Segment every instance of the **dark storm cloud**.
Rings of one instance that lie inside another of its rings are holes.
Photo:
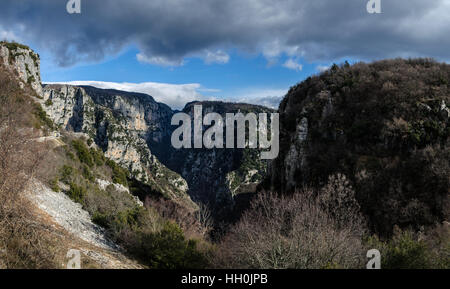
[[[101,60],[107,55],[116,53],[129,44],[136,44],[141,52],[137,59],[160,65],[179,65],[185,56],[199,56],[209,63],[216,61],[222,63],[229,61],[224,51],[232,48],[251,53],[262,53],[270,61],[274,61],[283,54],[294,59],[304,58],[309,61],[328,61],[344,57],[372,59],[401,56],[429,56],[444,60],[450,59],[450,0],[411,0],[407,1],[393,0],[381,0],[383,14],[368,14],[366,10],[367,0],[348,0],[344,1],[328,0],[196,0],[82,0],[82,15],[69,15],[65,9],[67,0],[2,0],[0,12],[0,35],[17,35],[20,39],[38,44],[43,49],[51,51],[60,65],[70,65],[80,61]]]

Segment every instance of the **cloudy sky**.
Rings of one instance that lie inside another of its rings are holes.
[[[431,57],[448,62],[450,58],[450,0],[381,0],[382,14],[368,14],[366,7],[368,0],[126,0],[81,0],[81,14],[67,14],[66,9],[67,0],[0,0],[0,38],[24,42],[40,53],[43,82],[58,82],[81,81],[101,87],[109,87],[150,93],[158,100],[177,108],[194,99],[221,99],[250,102],[276,106],[289,87],[310,75],[326,69],[333,62],[371,60],[394,57]]]

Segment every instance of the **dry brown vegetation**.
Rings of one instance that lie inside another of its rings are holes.
[[[58,251],[52,249],[51,237],[49,233],[52,229],[36,222],[33,213],[33,208],[25,196],[24,192],[29,180],[35,173],[46,151],[45,147],[33,141],[38,135],[37,131],[29,128],[29,124],[36,121],[33,117],[33,111],[34,107],[32,101],[24,95],[17,82],[5,70],[0,70],[0,267],[11,268],[55,268]]]
[[[49,145],[35,140],[48,128],[39,114],[41,112],[31,97],[35,93],[27,86],[21,88],[15,74],[0,66],[0,269],[43,269],[66,268],[63,264],[67,262],[66,254],[69,248],[90,248],[94,251],[98,249],[72,235],[56,224],[47,214],[37,208],[30,200],[29,182],[33,178],[41,179],[41,174],[49,168],[48,163],[50,152]],[[99,268],[103,266],[90,257],[82,255],[83,268]]]
[[[347,202],[355,203],[353,190],[348,185],[343,175],[330,179],[329,185],[323,189],[319,198],[316,192],[306,189],[289,196],[278,196],[273,193],[260,193],[252,203],[252,207],[230,231],[225,237],[217,253],[215,266],[227,268],[302,269],[335,268],[358,268],[362,266],[364,259],[364,248],[362,240],[365,231],[364,222],[356,208],[343,206],[336,210],[329,210],[336,204],[343,204]]]
[[[208,206],[200,203],[197,211],[193,211],[181,206],[172,201],[161,198],[157,199],[147,198],[145,204],[147,208],[151,208],[157,211],[159,215],[165,219],[173,221],[182,228],[187,238],[191,238],[199,240],[208,240],[213,227],[213,219],[212,214]]]
[[[381,252],[382,268],[387,269],[448,269],[450,265],[450,224],[446,222],[418,232],[411,230],[403,230],[396,226],[393,236],[389,238],[382,238],[371,234],[355,197],[355,192],[344,175],[337,174],[330,177],[327,184],[318,190],[305,188],[289,196],[266,192],[262,192],[253,200],[251,208],[244,214],[241,220],[230,229],[219,245],[212,260],[213,266],[218,268],[265,269],[328,269],[341,268],[364,269],[367,261],[365,252],[374,248]]]

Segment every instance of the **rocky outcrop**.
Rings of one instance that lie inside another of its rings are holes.
[[[128,188],[120,184],[113,183],[105,180],[97,179],[96,182],[101,190],[105,191],[107,190],[108,186],[112,186],[116,191],[130,195],[134,201],[139,207],[143,207],[145,205],[144,204],[138,197],[131,194]]]
[[[42,92],[40,73],[40,58],[38,54],[33,51],[27,46],[15,43],[0,42],[0,61],[7,67],[17,72],[19,78],[22,82],[21,85],[29,84],[36,92],[38,96],[41,96]]]
[[[73,248],[77,248],[84,254],[83,259],[86,258],[90,259],[101,268],[110,269],[136,269],[143,268],[138,263],[128,258],[124,255],[123,249],[107,237],[105,230],[92,222],[89,213],[82,208],[82,205],[74,202],[68,197],[62,193],[55,192],[36,179],[32,179],[27,189],[27,195],[34,204],[59,227],[59,226],[69,233]],[[82,242],[75,241],[80,239]],[[58,232],[56,227],[54,231]]]
[[[306,150],[306,142],[308,134],[308,120],[306,117],[302,117],[297,126],[296,131],[292,138],[290,142],[291,144],[288,152],[286,156],[284,161],[285,173],[285,177],[284,181],[286,182],[287,189],[291,189],[295,188],[296,184],[295,175],[296,171],[300,170],[301,171],[307,169]]]
[[[92,222],[89,213],[82,208],[82,205],[74,202],[65,194],[53,191],[37,180],[31,180],[28,190],[30,193],[29,197],[37,206],[51,216],[54,221],[68,231],[83,240],[98,247],[111,250],[118,250],[119,248],[116,244],[107,238],[105,234],[105,230]]]

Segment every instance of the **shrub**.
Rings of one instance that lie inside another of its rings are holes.
[[[66,155],[70,160],[75,161],[75,156],[69,148],[68,146],[64,146],[64,148]]]
[[[9,78],[9,72],[0,63],[0,182],[0,269],[19,269],[23,268],[30,269],[58,268],[61,264],[57,257],[59,249],[64,247],[63,239],[56,234],[53,226],[42,223],[36,216],[35,206],[30,200],[28,195],[25,191],[30,183],[30,176],[35,176],[40,169],[42,164],[41,160],[48,154],[48,149],[42,144],[30,141],[40,136],[37,132],[29,129],[29,125],[35,120],[33,115],[34,111],[33,102],[20,87],[17,79],[13,77]]]
[[[85,143],[81,140],[73,140],[72,143],[72,145],[76,151],[78,157],[80,161],[87,165],[91,167],[94,166],[94,162],[89,150]]]
[[[70,188],[67,194],[73,201],[80,203],[82,203],[85,197],[86,193],[86,189],[80,186],[79,186],[74,183],[70,183]]]
[[[153,269],[200,269],[206,267],[206,258],[197,249],[197,242],[193,240],[186,240],[180,227],[173,223],[167,222],[161,231],[154,233],[140,233],[138,236],[139,240],[137,246],[131,250],[137,257],[147,264]]]
[[[96,211],[92,216],[92,221],[96,224],[102,227],[107,228],[108,226],[108,216],[105,214],[99,213],[101,212]]]
[[[83,203],[84,207],[91,215],[100,214],[107,218],[108,218],[108,222],[113,220],[113,216],[117,215],[119,212],[128,211],[135,208],[136,204],[134,200],[131,195],[127,193],[122,191],[116,190],[114,186],[108,186],[105,191],[100,189],[95,185],[91,185],[88,191]],[[107,228],[107,226],[101,226]]]
[[[396,226],[394,229],[394,234],[392,238],[385,240],[381,240],[376,236],[370,237],[367,241],[368,248],[374,248],[379,250],[381,254],[381,269],[446,269],[450,268],[450,231],[447,223],[442,225],[438,225],[426,233],[422,232],[416,233],[410,230],[402,230]]]
[[[93,174],[89,168],[88,166],[84,165],[83,166],[83,170],[82,174],[85,179],[90,181],[93,182],[95,181],[95,178]]]
[[[69,184],[71,182],[74,171],[75,170],[71,167],[67,165],[64,165],[61,169],[61,181],[67,184]]]
[[[450,223],[446,222],[438,225],[434,228],[428,231],[424,237],[424,239],[430,252],[431,260],[432,264],[432,268],[437,269],[450,269]]]
[[[105,158],[102,151],[92,148],[91,147],[90,152],[92,157],[94,161],[97,166],[103,166],[105,162]]]
[[[139,218],[142,213],[141,208],[135,207],[135,208],[120,212],[113,217],[113,221],[115,226],[117,227],[116,231],[120,231],[122,229],[126,227],[128,227],[134,230],[137,228]]]
[[[46,106],[52,106],[53,104],[53,103],[52,99],[49,98],[45,103]]]
[[[125,186],[128,186],[128,182],[127,180],[129,173],[128,171],[122,168],[113,161],[112,160],[108,160],[106,163],[112,170],[112,178],[113,182],[117,184],[121,184]]]
[[[379,250],[381,254],[381,268],[386,269],[424,269],[430,267],[429,253],[425,242],[416,239],[411,231],[397,231],[391,240],[385,241],[381,241],[376,237],[371,237],[368,242],[371,247]]]
[[[58,184],[59,182],[57,178],[55,178],[51,180],[49,184],[50,184],[50,188],[55,192],[60,192],[61,190],[61,189]]]
[[[320,205],[337,224],[344,227],[350,222],[360,221],[363,222],[363,218],[361,214],[360,207],[355,196],[355,192],[346,176],[341,174],[337,174],[329,177],[328,183],[320,190],[318,198]]]
[[[206,267],[207,261],[204,253],[197,247],[197,241],[186,239],[182,230],[177,224],[167,221],[162,218],[153,210],[149,208],[138,207],[134,207],[119,211],[100,209],[92,214],[92,218],[93,222],[107,229],[111,237],[119,243],[130,254],[144,264],[153,269],[197,269]]]
[[[41,123],[41,124],[46,126],[50,129],[54,129],[54,125],[53,121],[49,118],[47,114],[38,103],[35,106],[35,110],[34,114],[37,116]]]

